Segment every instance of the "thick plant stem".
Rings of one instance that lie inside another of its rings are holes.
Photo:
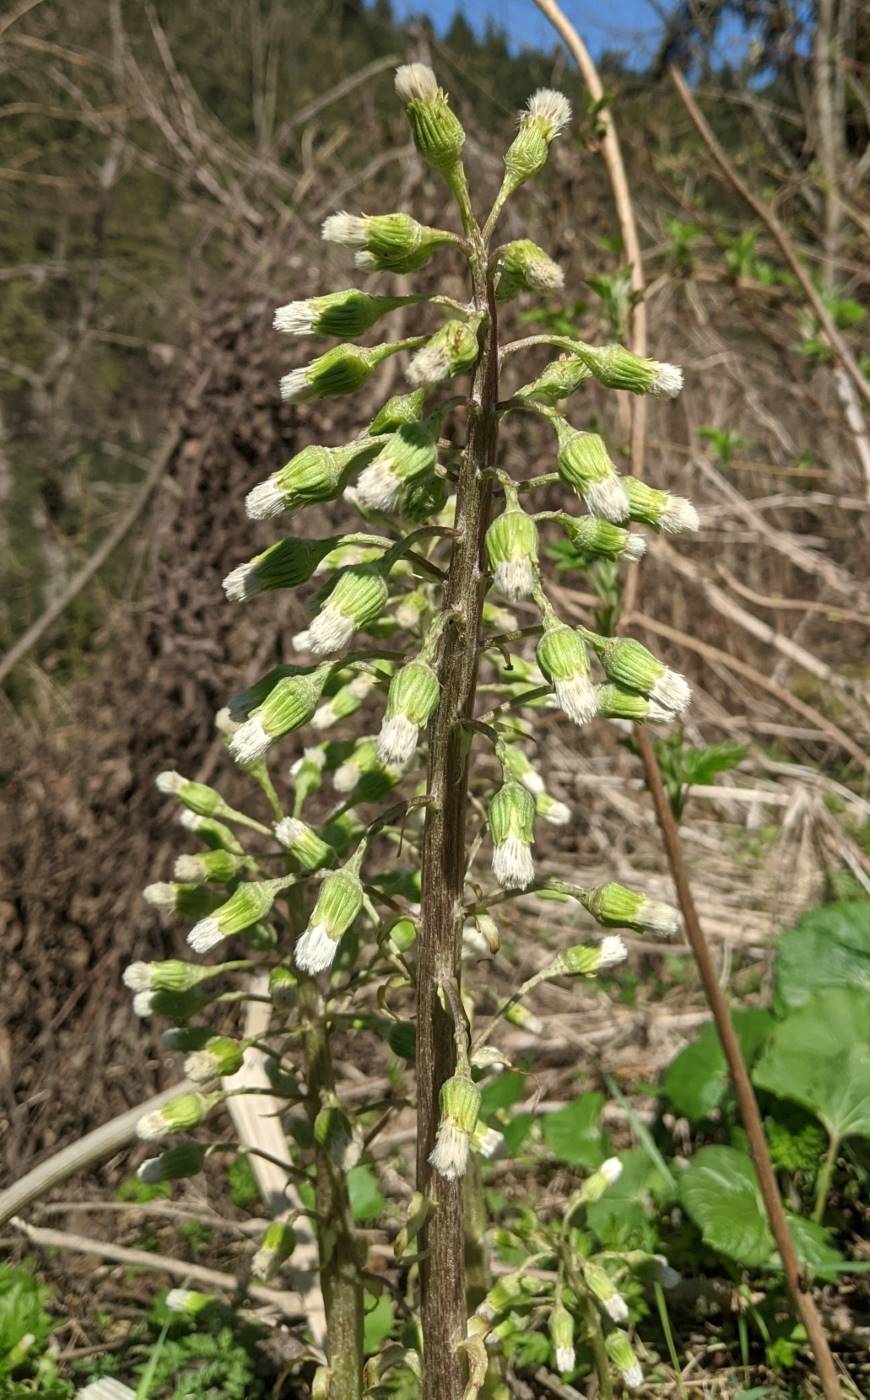
[[[455,1069],[454,1024],[439,995],[439,988],[459,977],[466,858],[465,817],[467,803],[468,737],[460,721],[471,717],[476,687],[480,617],[485,589],[482,550],[489,500],[489,484],[483,473],[494,461],[497,427],[497,330],[494,298],[487,287],[485,250],[480,246],[472,259],[474,300],[478,309],[488,309],[469,407],[468,439],[458,482],[456,524],[460,533],[453,547],[443,604],[448,617],[438,667],[442,695],[431,728],[427,811],[423,847],[422,913],[417,978],[417,1081],[418,1087],[417,1188],[428,1193],[437,1206],[425,1230],[421,1279],[424,1348],[422,1400],[460,1400],[464,1387],[463,1366],[455,1347],[464,1338],[466,1323],[462,1181],[449,1181],[431,1170],[428,1160],[438,1128],[440,1087]]]
[[[678,832],[650,738],[643,726],[635,726],[635,733],[672,873],[689,940],[728,1066],[744,1127],[748,1138],[769,1223],[782,1263],[788,1287],[811,1347],[826,1400],[842,1400],[842,1390],[821,1318],[803,1277],[777,1184],[755,1095],[708,945],[697,914],[683,858]]]
[[[363,1392],[363,1295],[359,1247],[354,1234],[345,1174],[332,1162],[328,1146],[315,1144],[316,1180],[315,1195],[316,1221],[321,1285],[326,1315],[327,1349],[331,1374],[331,1393],[345,1400],[361,1400]],[[314,982],[307,980],[300,988],[300,1010],[306,1022],[304,1038],[310,1115],[313,1122],[325,1096],[334,1093],[334,1076],[327,1031],[319,994]]]

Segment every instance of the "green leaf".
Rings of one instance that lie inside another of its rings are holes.
[[[557,1159],[570,1164],[595,1169],[604,1159],[604,1151],[598,1125],[604,1102],[604,1094],[596,1091],[585,1094],[571,1104],[553,1113],[542,1116],[542,1136],[544,1142]]]
[[[511,1157],[515,1156],[528,1135],[535,1121],[535,1115],[525,1112],[513,1115],[508,1122],[499,1124],[499,1130],[504,1136],[507,1154]]]
[[[721,1103],[726,1091],[728,1080],[727,1064],[713,1022],[704,1026],[697,1038],[682,1050],[669,1065],[662,1082],[662,1093],[678,1113],[692,1121],[698,1121],[708,1117]],[[733,1013],[732,1019],[746,1062],[751,1065],[774,1022],[771,1014],[761,1009]]]
[[[870,1020],[866,991],[841,988],[817,994],[775,1027],[766,1050],[754,1071],[755,1084],[778,1096],[798,1102],[818,1116],[832,1138],[843,1139],[852,1136],[870,1137]]]
[[[686,1211],[699,1228],[705,1241],[711,1248],[745,1266],[780,1271],[781,1265],[768,1225],[754,1167],[750,1158],[735,1148],[710,1146],[702,1149],[693,1157],[681,1178],[680,1196]],[[801,1263],[810,1271],[833,1267],[843,1257],[831,1244],[824,1227],[787,1212],[789,1226]]]
[[[685,749],[684,754],[684,780],[691,785],[709,785],[718,774],[736,768],[745,757],[748,751],[748,746],[726,742],[698,749]]]
[[[599,1199],[586,1207],[586,1221],[603,1247],[610,1250],[643,1249],[653,1253],[656,1241],[655,1204],[668,1200],[672,1191],[671,1185],[652,1161],[643,1147],[637,1147],[620,1154],[622,1171],[617,1181],[610,1185]]]
[[[482,1087],[481,1096],[480,1117],[486,1119],[498,1110],[511,1108],[524,1095],[526,1084],[526,1076],[518,1071],[511,1071],[497,1075]]]
[[[370,1298],[366,1295],[366,1311],[364,1317],[364,1353],[368,1356],[376,1353],[392,1329],[394,1322],[394,1307],[388,1294],[384,1293],[373,1306],[369,1308]]]
[[[367,1166],[359,1165],[350,1170],[347,1175],[347,1184],[353,1220],[360,1221],[375,1219],[383,1213],[385,1202],[380,1190],[375,1176]]]
[[[801,1006],[815,992],[834,987],[854,987],[870,991],[870,900],[835,902],[806,915],[795,928],[781,935],[774,970],[776,999],[779,1009]]]

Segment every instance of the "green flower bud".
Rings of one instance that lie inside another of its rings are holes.
[[[363,889],[359,878],[349,868],[345,867],[325,877],[321,885],[317,900],[306,930],[297,942],[294,955],[297,967],[313,975],[331,966],[340,940],[359,914],[363,901]]]
[[[647,721],[665,723],[673,721],[674,713],[654,700],[638,694],[618,684],[612,683],[596,687],[597,707],[598,712],[603,718],[628,720],[637,723]]]
[[[591,377],[591,371],[578,355],[563,354],[549,364],[535,380],[517,390],[514,397],[552,407],[575,392],[579,385]]]
[[[225,970],[232,970],[236,964],[218,964],[206,966],[199,966],[179,960],[168,960],[159,962],[134,962],[125,969],[123,976],[124,985],[133,992],[156,991],[184,992],[189,991],[204,981],[219,975]]]
[[[534,767],[526,755],[517,745],[509,744],[498,750],[504,773],[523,785],[536,798],[544,793],[544,783],[542,777]]]
[[[143,1161],[136,1171],[138,1179],[148,1185],[189,1178],[201,1172],[205,1158],[205,1148],[189,1142],[166,1150],[160,1156]]]
[[[564,280],[562,271],[543,249],[527,238],[508,243],[500,249],[495,268],[496,299],[500,302],[506,302],[524,291],[546,294],[561,289]]]
[[[589,913],[603,926],[632,928],[640,932],[652,932],[666,936],[674,935],[678,926],[678,913],[672,906],[648,899],[645,895],[614,882],[609,882],[583,893],[582,902]]]
[[[271,518],[285,511],[292,511],[302,506],[332,499],[342,490],[351,471],[360,466],[378,451],[380,444],[378,440],[363,439],[338,447],[311,445],[301,450],[285,466],[252,489],[245,498],[245,509],[249,518],[257,520]],[[244,580],[232,585],[238,593],[247,585]],[[264,556],[258,556],[249,568],[257,568]]]
[[[393,922],[387,931],[387,940],[392,949],[400,953],[407,952],[414,944],[417,938],[418,930],[414,919],[408,916],[402,916]]]
[[[619,1323],[628,1320],[629,1311],[624,1299],[606,1270],[601,1266],[589,1260],[585,1260],[582,1265],[582,1269],[584,1280],[590,1292],[602,1305],[612,1321]]]
[[[332,653],[344,649],[356,631],[377,618],[387,603],[389,595],[387,583],[377,566],[369,564],[350,567],[341,571],[329,593],[325,603],[306,630],[293,638],[294,644],[299,650],[307,650],[319,655]]]
[[[533,1036],[543,1035],[544,1025],[540,1018],[518,1002],[508,1007],[504,1013],[504,1019]]]
[[[629,514],[629,501],[622,482],[610,457],[603,439],[597,434],[577,430],[557,415],[553,418],[558,440],[558,470],[560,475],[583,499],[591,515],[614,522],[626,519]]]
[[[229,810],[224,800],[216,790],[204,784],[194,782],[186,779],[175,771],[164,771],[157,775],[156,784],[159,792],[176,796],[184,806],[198,815],[207,816],[216,816],[223,815]]]
[[[155,1139],[178,1132],[187,1131],[199,1125],[222,1096],[217,1092],[209,1094],[192,1092],[180,1095],[164,1103],[161,1107],[142,1116],[138,1121],[136,1128],[137,1136],[145,1140]]]
[[[192,1052],[185,1058],[185,1073],[194,1083],[209,1083],[218,1078],[231,1077],[241,1069],[244,1058],[244,1045],[226,1036],[211,1036],[203,1047]]]
[[[420,730],[427,725],[438,703],[440,688],[436,673],[428,663],[418,658],[409,662],[396,673],[390,685],[385,717],[378,740],[377,750],[380,761],[386,765],[404,766],[415,752]]]
[[[550,144],[559,135],[572,117],[569,101],[560,92],[541,88],[530,98],[524,111],[520,114],[519,131],[504,157],[505,171],[503,189],[509,194],[540,170],[547,162]]]
[[[163,1016],[176,1022],[184,1022],[200,1012],[214,999],[215,993],[210,994],[199,992],[194,989],[179,991],[164,989],[144,990],[136,992],[133,999],[133,1011],[137,1016],[144,1017],[155,1015]]]
[[[456,235],[451,232],[422,225],[405,213],[356,217],[343,212],[327,217],[322,226],[322,235],[325,240],[355,249],[355,266],[367,271],[414,272],[423,266],[438,248],[457,241]]]
[[[627,957],[627,949],[621,937],[615,935],[604,938],[599,944],[580,944],[571,946],[558,955],[551,966],[550,976],[572,975],[593,976],[601,971],[622,961]]]
[[[338,792],[351,794],[354,802],[371,802],[380,800],[401,780],[402,772],[396,767],[383,764],[378,755],[378,741],[373,738],[367,738],[356,745],[350,757],[340,764],[334,775],[334,786]]]
[[[571,808],[566,804],[558,801],[545,792],[537,795],[536,800],[536,814],[550,824],[557,826],[564,826],[571,822],[572,816]]]
[[[191,918],[198,918],[211,911],[221,899],[217,893],[199,885],[191,885],[166,882],[157,882],[146,887],[142,894],[147,902],[164,913],[176,912]]]
[[[318,791],[321,785],[326,756],[323,746],[305,748],[302,758],[295,761],[290,770],[293,781],[297,804],[301,807],[310,795]]]
[[[326,1103],[319,1111],[314,1121],[314,1137],[319,1144],[327,1149],[331,1160],[336,1167],[345,1172],[351,1170],[358,1162],[361,1152],[361,1145],[355,1140],[350,1120],[337,1101]]]
[[[470,1078],[458,1073],[444,1082],[440,1092],[440,1119],[435,1145],[428,1159],[433,1168],[448,1180],[457,1180],[465,1174],[471,1137],[477,1123],[481,1099],[480,1091]]]
[[[681,391],[683,383],[682,370],[675,366],[639,356],[619,344],[597,348],[584,345],[578,349],[578,353],[598,381],[609,388],[625,390],[638,394],[651,394],[673,398]]]
[[[415,354],[409,363],[406,373],[409,382],[415,385],[434,385],[472,370],[478,358],[478,330],[482,319],[480,315],[471,315],[466,319],[450,318]]]
[[[699,527],[698,512],[688,500],[665,491],[656,490],[637,478],[623,477],[622,482],[628,498],[630,519],[650,525],[657,530],[672,534],[695,532]]]
[[[391,1024],[387,1034],[387,1042],[394,1054],[401,1058],[413,1063],[416,1056],[416,1028],[412,1022],[395,1021]]]
[[[517,601],[531,594],[537,578],[538,548],[538,532],[534,521],[517,503],[509,501],[507,509],[490,524],[485,534],[485,545],[489,566],[493,573],[495,587],[510,601]]]
[[[291,853],[303,869],[311,871],[320,869],[333,863],[336,857],[334,848],[321,839],[313,828],[297,818],[285,817],[275,825],[275,834],[281,845]]]
[[[635,561],[641,558],[646,551],[646,542],[644,538],[608,521],[591,516],[573,517],[565,513],[560,513],[557,519],[568,540],[578,551],[608,558],[623,556],[628,560]]]
[[[245,856],[244,848],[229,827],[214,818],[203,817],[185,808],[179,815],[181,825],[198,836],[211,848],[226,850],[238,856]]]
[[[615,1329],[606,1335],[605,1342],[607,1353],[619,1373],[626,1388],[636,1390],[643,1382],[642,1371],[628,1335],[620,1329]]]
[[[450,109],[446,94],[439,88],[433,71],[425,65],[417,63],[400,66],[396,71],[396,90],[405,107],[415,145],[422,158],[450,180],[460,161],[465,135],[462,125]]]
[[[535,802],[528,789],[511,779],[499,789],[489,804],[488,821],[493,843],[492,869],[496,879],[503,888],[526,888],[534,879],[534,868],[531,851],[534,836]]]
[[[541,671],[554,688],[559,706],[574,723],[581,725],[590,722],[597,712],[597,702],[595,689],[591,682],[588,657],[585,645],[579,633],[567,625],[556,624],[547,626],[537,646],[536,655]]]
[[[309,722],[315,711],[331,668],[326,664],[309,673],[285,677],[275,685],[234,734],[229,745],[230,754],[237,763],[244,765],[252,763],[263,757],[275,740]]]
[[[357,484],[357,496],[362,505],[376,511],[389,512],[394,511],[403,486],[431,474],[437,464],[437,442],[444,413],[442,409],[420,421],[404,424],[387,438],[377,455],[362,473]]]
[[[223,588],[228,599],[237,602],[245,601],[265,591],[287,588],[294,588],[307,581],[334,546],[334,540],[309,540],[292,538],[279,541],[249,561],[234,568],[223,580]]]
[[[397,504],[397,512],[403,521],[413,526],[417,526],[435,517],[441,516],[449,500],[449,490],[447,482],[438,476],[425,476],[410,481],[402,485]]]
[[[619,1158],[613,1157],[605,1160],[599,1168],[584,1181],[579,1194],[579,1201],[581,1205],[589,1204],[599,1199],[609,1187],[618,1180],[622,1172],[622,1165]]]
[[[276,330],[291,334],[322,334],[344,340],[354,339],[367,331],[383,316],[398,307],[419,302],[420,296],[374,296],[355,288],[350,288],[301,301],[295,301],[278,308],[275,313],[273,325]]]
[[[255,882],[242,883],[228,900],[195,925],[188,935],[188,943],[197,953],[204,953],[228,937],[240,933],[255,924],[270,912],[276,895],[288,884],[284,879]]]
[[[549,1319],[549,1332],[555,1355],[556,1369],[562,1374],[567,1374],[575,1368],[574,1325],[573,1317],[562,1304],[558,1303],[551,1311]]]
[[[297,1241],[296,1233],[288,1222],[274,1221],[266,1228],[252,1263],[251,1271],[253,1277],[263,1282],[269,1282],[276,1276],[282,1263],[291,1256]]]
[[[511,1273],[503,1275],[491,1288],[476,1310],[476,1316],[488,1321],[494,1320],[497,1315],[512,1307],[523,1304],[539,1293],[545,1291],[548,1285],[541,1281],[529,1277],[518,1270]]]
[[[199,1291],[182,1288],[170,1289],[165,1300],[167,1308],[172,1312],[194,1317],[210,1309],[220,1309],[219,1300],[215,1297]]]
[[[180,855],[176,860],[174,868],[175,879],[183,883],[198,884],[210,881],[225,884],[233,880],[246,863],[245,858],[221,849],[204,852]]]
[[[299,979],[292,969],[283,965],[279,965],[271,969],[269,976],[269,995],[274,1005],[283,1008],[292,1006],[295,1002],[299,984]]]
[[[313,715],[311,722],[312,728],[321,731],[354,714],[374,687],[374,678],[368,675],[362,674],[354,677],[320,705]]]
[[[281,398],[290,403],[307,403],[321,398],[341,396],[355,392],[364,385],[376,367],[386,359],[418,343],[418,339],[367,347],[338,345],[317,357],[307,365],[297,368],[283,377],[280,382]]]
[[[422,418],[428,390],[424,386],[411,392],[395,395],[389,398],[371,421],[366,431],[369,436],[394,432],[405,425],[417,422]]]
[[[605,671],[610,680],[642,693],[666,709],[675,712],[685,711],[691,699],[691,691],[684,677],[670,670],[644,646],[633,639],[613,638],[602,642],[600,646],[593,642]]]

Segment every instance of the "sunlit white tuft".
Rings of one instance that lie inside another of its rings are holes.
[[[401,486],[401,482],[389,461],[379,460],[369,465],[360,476],[357,486],[357,497],[364,506],[381,511],[392,511],[396,504]]]
[[[490,1159],[502,1153],[505,1147],[505,1140],[504,1135],[492,1128],[485,1128],[477,1135],[475,1141],[475,1146],[478,1153],[485,1158]]]
[[[159,909],[166,912],[174,911],[176,907],[176,892],[173,884],[166,882],[156,882],[146,887],[143,892],[143,896],[146,902]]]
[[[140,1117],[136,1125],[136,1135],[143,1140],[153,1140],[168,1135],[168,1126],[162,1115],[160,1110],[155,1110]]]
[[[148,990],[151,985],[151,971],[149,963],[138,961],[127,966],[123,974],[122,979],[125,986],[132,991],[137,992]]]
[[[623,554],[626,559],[632,561],[637,561],[645,555],[647,548],[647,543],[646,538],[638,534],[630,534],[623,550]]]
[[[617,1323],[624,1322],[629,1317],[629,1310],[622,1295],[617,1292],[605,1300],[602,1300],[602,1304],[608,1314],[613,1321]]]
[[[285,817],[275,824],[274,830],[276,838],[285,849],[291,849],[296,842],[306,833],[308,829],[305,823],[293,817]]]
[[[564,284],[564,274],[559,265],[549,258],[531,258],[526,267],[525,277],[529,286],[535,290],[542,292],[550,292],[561,289]]]
[[[568,805],[559,801],[554,800],[538,813],[544,820],[553,825],[560,826],[568,825],[572,818],[572,810]]]
[[[219,1077],[220,1069],[217,1058],[207,1050],[191,1052],[185,1059],[184,1066],[186,1076],[196,1083],[207,1083]]]
[[[193,1290],[180,1288],[169,1290],[165,1298],[165,1305],[171,1312],[182,1313],[186,1311],[189,1298],[193,1295]]]
[[[292,302],[277,308],[274,315],[273,326],[275,330],[290,334],[307,334],[313,330],[315,317],[311,302],[307,300],[301,300]]]
[[[494,585],[509,601],[517,601],[530,595],[535,583],[535,570],[531,559],[526,556],[521,558],[513,559],[498,563],[494,571]]]
[[[436,76],[430,67],[421,63],[414,63],[398,67],[395,74],[395,88],[398,96],[405,104],[415,101],[430,101],[438,95],[438,86]]]
[[[665,532],[673,534],[691,533],[697,531],[700,523],[698,513],[693,504],[685,498],[676,496],[670,496],[667,507],[660,518],[658,523]]]
[[[174,876],[181,883],[194,883],[202,877],[202,867],[198,857],[191,854],[182,854],[176,860],[174,867]]]
[[[310,720],[311,727],[316,730],[321,731],[331,727],[338,719],[332,701],[328,701],[317,708]],[[297,635],[305,635],[307,643],[308,633]]]
[[[333,775],[333,785],[338,793],[347,793],[353,789],[360,777],[360,771],[353,759],[349,759],[338,766]]]
[[[136,993],[133,999],[132,1008],[135,1015],[143,1019],[149,1017],[153,1014],[154,994],[151,990],[144,990]]]
[[[627,948],[622,938],[618,935],[612,935],[604,938],[600,944],[600,958],[599,969],[615,965],[625,960],[627,956]]]
[[[166,794],[174,795],[178,794],[184,784],[185,780],[180,774],[172,770],[167,770],[158,774],[155,782],[159,791]]]
[[[683,373],[682,369],[667,362],[657,363],[652,392],[661,396],[674,397],[680,393],[683,387]]]
[[[294,959],[300,970],[313,974],[324,971],[332,965],[338,945],[337,941],[330,937],[324,924],[319,922],[308,927],[297,942],[294,953]]]
[[[567,98],[557,90],[543,88],[536,91],[526,104],[529,116],[539,119],[545,123],[547,128],[546,135],[548,140],[552,140],[559,136],[571,119],[571,106]]]
[[[384,719],[379,735],[377,747],[378,756],[382,763],[404,766],[416,751],[419,729],[404,715],[398,714]]]
[[[671,936],[676,933],[679,925],[679,913],[674,907],[663,902],[648,900],[644,900],[637,915],[638,922],[651,931],[666,936]]]
[[[545,790],[544,782],[540,774],[534,769],[530,767],[523,772],[519,780],[522,785],[531,793],[535,796],[539,796],[543,794]]]
[[[303,402],[310,392],[310,384],[308,366],[303,366],[292,371],[281,378],[279,387],[282,399],[287,402]]]
[[[283,512],[286,508],[287,503],[284,494],[278,485],[272,478],[256,485],[247,495],[245,499],[245,510],[248,518],[256,520],[272,518]]]
[[[448,1122],[442,1122],[439,1126],[435,1145],[428,1159],[431,1166],[448,1180],[455,1180],[464,1176],[467,1167],[469,1148],[469,1135]]]
[[[624,1385],[629,1389],[637,1389],[643,1384],[643,1375],[641,1367],[638,1362],[634,1362],[629,1368],[621,1373]]]
[[[647,708],[646,719],[654,723],[672,723],[675,717],[673,710],[664,706],[654,699],[650,698],[647,703]]]
[[[217,919],[213,916],[207,916],[196,923],[187,935],[187,942],[192,949],[199,953],[205,953],[222,941],[224,937]]]
[[[363,218],[351,215],[343,210],[326,218],[323,223],[321,231],[323,239],[346,247],[362,247],[366,240],[365,222]]]
[[[582,496],[591,515],[616,523],[622,522],[629,516],[630,508],[629,498],[617,474],[611,474],[596,482],[584,483],[582,490]]]
[[[156,1184],[162,1180],[161,1161],[159,1157],[147,1159],[141,1163],[137,1169],[136,1175],[140,1181],[147,1185]]]
[[[272,741],[267,733],[259,716],[253,716],[239,726],[229,742],[229,752],[234,761],[241,764],[250,764],[260,759],[268,750]]]
[[[582,674],[566,679],[557,679],[554,684],[558,705],[573,722],[580,725],[590,722],[597,712],[597,697],[595,688],[589,679]]]
[[[349,643],[355,630],[353,621],[334,606],[328,604],[312,621],[306,634],[307,643],[305,649],[319,655],[332,653],[342,649]]]
[[[671,711],[681,713],[686,710],[690,703],[692,696],[691,688],[685,678],[679,673],[666,669],[651,689],[650,696]]]
[[[449,359],[441,345],[426,345],[416,352],[407,367],[406,377],[411,384],[417,386],[438,384],[448,376],[450,367]]]
[[[241,602],[255,596],[262,591],[262,583],[255,571],[248,563],[244,563],[232,570],[223,580],[222,584],[226,597],[231,601]]]
[[[534,865],[530,846],[512,833],[502,842],[495,845],[493,853],[492,868],[496,879],[503,888],[526,888],[535,878]]]
[[[609,1185],[613,1184],[620,1178],[623,1168],[620,1158],[612,1157],[605,1160],[597,1170],[603,1176]]]
[[[575,1350],[572,1346],[556,1347],[555,1357],[557,1370],[562,1374],[570,1373],[575,1367],[576,1361]]]
[[[463,927],[462,933],[461,954],[462,958],[468,961],[475,961],[481,959],[488,959],[492,957],[492,951],[485,937],[474,922],[466,922]]]

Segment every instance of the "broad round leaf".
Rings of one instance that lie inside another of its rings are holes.
[[[837,902],[814,911],[801,919],[795,928],[781,935],[775,965],[775,982],[777,1001],[781,1008],[800,1006],[818,991],[836,987],[862,988],[870,994],[870,900]]]

